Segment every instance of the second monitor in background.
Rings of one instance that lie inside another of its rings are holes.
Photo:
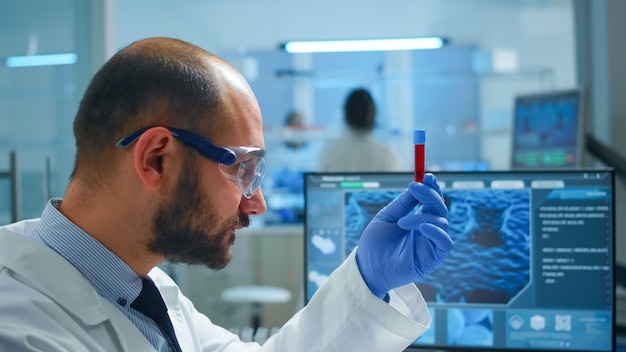
[[[584,144],[584,130],[586,121],[584,111],[584,95],[582,89],[565,90],[517,96],[515,99],[512,138],[512,158],[511,165],[512,169],[557,168],[566,168],[579,167],[583,166]]]

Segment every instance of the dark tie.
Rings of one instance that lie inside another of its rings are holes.
[[[155,284],[149,279],[142,279],[143,285],[142,289],[138,297],[132,302],[131,307],[154,320],[160,329],[167,338],[169,342],[169,344],[175,351],[182,352],[177,340],[172,324],[167,313],[167,308]]]

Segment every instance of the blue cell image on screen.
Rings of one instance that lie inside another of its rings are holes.
[[[493,346],[493,314],[492,310],[486,309],[460,309],[450,309],[447,311],[448,327],[447,335],[449,344],[453,345],[472,346],[479,346],[486,347]]]
[[[438,302],[506,304],[520,292],[530,282],[529,194],[528,190],[500,190],[483,189],[479,190],[446,190],[443,195],[448,207],[449,232],[455,243],[454,249],[441,266],[417,284],[425,299],[430,302]],[[367,224],[379,210],[397,196],[400,192],[390,192],[355,191],[345,193],[345,251],[346,255],[352,251],[357,244],[361,233]]]
[[[529,214],[530,201],[528,190],[502,190],[482,189],[480,190],[452,190],[444,192],[444,198],[448,207],[449,232],[455,243],[452,253],[438,269],[418,284],[423,294],[431,301],[446,302],[506,304],[528,284],[530,279],[530,257]]]
[[[377,212],[392,200],[398,196],[401,192],[385,191],[356,191],[345,193],[345,206],[344,210],[345,228],[345,256],[347,257],[357,245],[361,234],[364,229]]]

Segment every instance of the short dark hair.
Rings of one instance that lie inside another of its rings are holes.
[[[371,131],[374,127],[376,112],[376,105],[369,91],[363,88],[358,88],[351,91],[347,97],[344,106],[344,115],[346,122],[351,129],[359,131]]]
[[[201,48],[184,41],[170,38],[150,38],[135,42],[119,50],[93,77],[81,101],[74,123],[74,132],[77,147],[75,163],[71,178],[82,172],[93,183],[104,184],[111,171],[117,152],[115,143],[126,135],[140,128],[157,125],[165,125],[198,132],[203,129],[205,136],[209,138],[212,129],[203,117],[207,117],[213,109],[219,105],[222,93],[207,62],[208,57],[217,58]]]

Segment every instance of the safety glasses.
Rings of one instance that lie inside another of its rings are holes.
[[[223,147],[214,145],[209,141],[203,138],[188,132],[176,128],[168,127],[164,127],[171,132],[174,137],[198,150],[203,156],[218,163],[221,171],[231,180],[236,184],[246,198],[250,199],[260,187],[266,172],[266,153],[264,149],[255,147],[245,147],[241,146],[231,147]],[[117,148],[123,149],[135,142],[145,131],[153,127],[147,127],[136,131],[118,141],[116,144]]]

